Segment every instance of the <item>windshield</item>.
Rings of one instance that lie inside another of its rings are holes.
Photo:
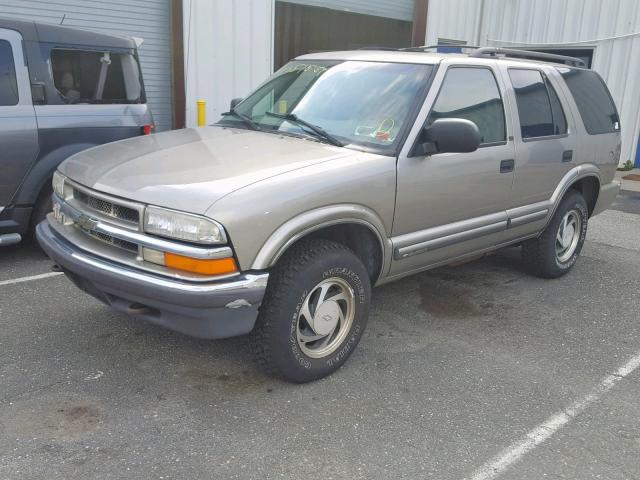
[[[314,136],[323,142],[328,138],[315,132],[306,123],[317,127],[346,146],[359,146],[383,153],[394,152],[404,129],[421,100],[433,65],[354,61],[292,61],[283,67],[254,92],[235,107],[234,111],[243,116],[245,120],[236,115],[225,116],[221,123],[246,128],[248,118],[262,130]]]

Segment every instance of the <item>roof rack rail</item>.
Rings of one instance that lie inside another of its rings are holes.
[[[422,52],[422,51],[440,48],[452,48],[469,49],[473,49],[475,50],[480,48],[479,46],[462,44],[439,44],[437,45],[428,45],[413,47],[408,47],[400,49],[400,51],[418,52]]]
[[[552,61],[578,67],[586,67],[587,65],[583,60],[576,57],[526,50],[514,49],[495,47],[480,47],[469,55],[472,57],[496,57],[499,55],[503,55],[507,57],[511,57],[528,59]]]
[[[398,51],[403,49],[393,47],[381,46],[363,46],[365,47],[360,47],[356,50],[369,50],[388,51]]]

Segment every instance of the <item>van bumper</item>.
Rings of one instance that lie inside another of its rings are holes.
[[[115,309],[164,327],[195,337],[209,339],[230,337],[248,333],[253,329],[264,294],[268,278],[267,272],[247,273],[213,283],[193,283],[161,277],[129,268],[83,251],[55,232],[46,219],[36,227],[36,236],[43,249],[54,262],[60,266],[70,280],[81,289]]]
[[[597,201],[591,216],[594,216],[609,208],[620,191],[621,185],[619,181],[615,180],[607,184],[601,186]]]

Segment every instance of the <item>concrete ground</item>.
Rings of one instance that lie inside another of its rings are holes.
[[[615,208],[591,220],[583,255],[570,275],[554,281],[532,278],[521,271],[516,247],[463,266],[443,268],[376,289],[368,330],[350,361],[335,375],[310,385],[292,385],[266,378],[250,363],[244,338],[210,342],[197,340],[141,323],[115,312],[75,289],[63,275],[14,282],[18,279],[49,272],[50,262],[34,249],[23,245],[0,250],[0,479],[176,478],[257,479],[491,479],[640,479],[640,334],[640,197],[628,193],[618,198]]]

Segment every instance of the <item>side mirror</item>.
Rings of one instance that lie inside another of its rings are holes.
[[[412,152],[412,156],[420,156],[438,153],[466,153],[476,151],[481,142],[481,136],[478,128],[476,124],[470,120],[454,118],[436,119],[432,124],[424,128],[417,143]]]
[[[239,103],[243,101],[243,98],[239,97],[235,98],[233,98],[230,103],[230,110],[233,110]]]
[[[31,83],[31,88],[32,104],[42,105],[46,103],[46,95],[45,88],[44,84],[40,83]]]

